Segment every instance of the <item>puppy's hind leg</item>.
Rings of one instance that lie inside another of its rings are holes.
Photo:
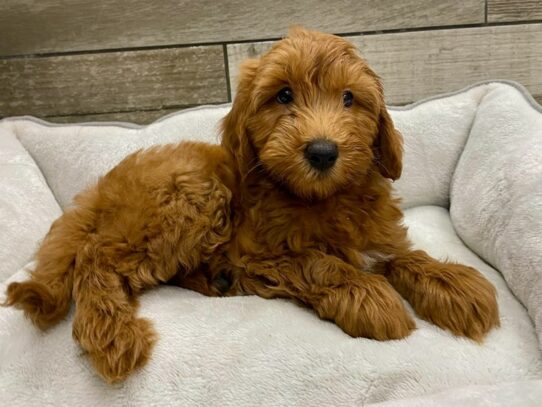
[[[115,267],[122,266],[123,259],[115,259],[115,266],[107,258],[106,251],[111,248],[101,248],[95,244],[88,244],[77,266],[79,272],[75,275],[74,288],[74,297],[76,308],[73,325],[73,336],[87,353],[94,367],[103,378],[111,383],[123,380],[132,372],[146,363],[150,356],[156,336],[149,320],[136,317],[137,303],[130,293],[130,289],[122,275],[116,272]]]
[[[178,271],[181,278],[193,282],[201,271],[201,266],[230,238],[229,205],[230,193],[218,180],[212,177],[196,182],[196,176],[181,175],[169,177],[171,183],[164,187],[163,199],[132,201],[131,205],[105,219],[102,229],[89,238],[88,244],[78,253],[73,291],[76,308],[74,320],[74,335],[88,355],[99,374],[109,382],[121,381],[147,362],[157,338],[150,322],[136,316],[137,306],[134,298],[147,289],[171,280]],[[152,215],[141,216],[148,208],[152,209]],[[161,203],[152,207],[155,202]]]

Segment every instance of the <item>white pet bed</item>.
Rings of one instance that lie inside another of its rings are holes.
[[[98,378],[71,336],[71,318],[42,334],[16,309],[0,308],[0,399],[2,405],[144,406],[157,405],[267,405],[362,405],[381,402],[383,406],[470,405],[542,406],[542,205],[542,110],[519,84],[494,82],[478,84],[454,94],[441,96],[390,111],[405,140],[405,165],[403,177],[396,183],[397,193],[402,196],[410,235],[417,246],[440,258],[448,258],[476,267],[497,287],[502,327],[491,332],[483,345],[459,338],[417,318],[418,329],[405,340],[386,342],[351,338],[331,323],[319,320],[313,312],[283,300],[265,300],[257,297],[209,298],[175,287],[160,287],[142,296],[140,314],[152,320],[160,337],[149,364],[122,384],[111,387]],[[216,141],[216,126],[230,106],[202,107],[175,113],[145,127],[120,123],[89,123],[74,125],[55,125],[29,117],[9,118],[0,122],[0,300],[9,281],[24,279],[37,244],[74,195],[112,167],[127,154],[141,147],[187,139]]]

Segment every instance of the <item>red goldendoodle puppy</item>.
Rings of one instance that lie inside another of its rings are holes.
[[[136,316],[136,296],[146,289],[170,281],[209,295],[257,294],[263,297],[290,297],[314,309],[321,318],[332,320],[348,334],[382,340],[404,338],[416,327],[399,296],[403,295],[419,316],[457,334],[480,341],[491,328],[500,325],[494,287],[474,268],[435,260],[422,251],[411,249],[397,200],[392,198],[390,181],[400,177],[402,166],[402,144],[385,107],[381,82],[348,41],[338,37],[297,28],[259,59],[249,60],[242,66],[237,94],[231,111],[224,120],[221,146],[190,142],[156,147],[130,155],[92,187],[75,198],[75,205],[53,224],[37,254],[37,266],[29,281],[9,285],[7,304],[21,308],[38,327],[46,328],[66,317],[72,298],[76,305],[72,332],[103,378],[111,382],[121,380],[148,360],[156,335],[149,321]]]

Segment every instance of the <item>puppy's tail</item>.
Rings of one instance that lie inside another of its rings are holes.
[[[22,282],[12,282],[7,289],[7,299],[3,306],[13,306],[23,310],[26,316],[39,328],[45,329],[55,324],[65,317],[70,309],[73,281],[73,273],[77,251],[86,242],[89,231],[95,226],[95,217],[93,213],[80,207],[76,207],[68,210],[57,220],[53,224],[36,255],[37,265],[29,280]]]

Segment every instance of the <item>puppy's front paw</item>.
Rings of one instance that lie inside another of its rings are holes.
[[[341,287],[332,289],[322,300],[316,309],[321,318],[332,320],[344,331],[354,337],[363,337],[380,340],[400,339],[408,336],[415,327],[415,323],[407,312],[400,296],[383,277],[375,275],[366,275],[360,280]]]
[[[500,326],[498,307],[496,299],[496,291],[492,284],[480,273],[474,268],[458,264],[439,263],[435,261],[426,272],[419,274],[415,283],[405,296],[419,315],[423,318],[459,336],[466,336],[480,343],[492,328]]]

